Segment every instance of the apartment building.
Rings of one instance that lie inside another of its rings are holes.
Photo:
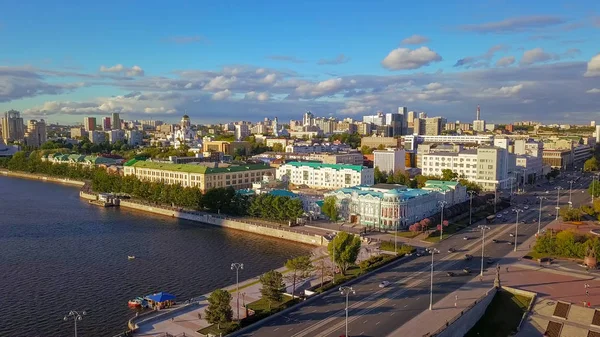
[[[201,165],[187,164],[181,164],[159,163],[147,161],[138,161],[134,159],[124,164],[124,175],[135,175],[140,180],[156,182],[161,182],[167,184],[179,184],[184,187],[198,187],[203,193],[212,188],[221,188],[232,187],[236,189],[244,189],[252,187],[252,183],[260,181],[266,173],[275,174],[275,169],[267,165],[259,164],[252,164],[222,167],[209,167]]]
[[[366,146],[370,148],[376,148],[380,146],[395,148],[396,147],[401,147],[401,139],[392,137],[380,137],[374,136],[376,137],[365,137],[361,138],[361,147]]]
[[[374,173],[373,169],[358,165],[336,164],[328,164],[308,162],[290,162],[280,166],[277,170],[276,177],[281,180],[286,180],[295,185],[305,185],[311,188],[333,189],[361,185],[372,185],[374,182]]]
[[[419,144],[431,143],[435,143],[460,144],[476,144],[491,145],[494,141],[494,137],[491,135],[440,135],[436,136],[422,135],[408,135],[403,137],[404,144],[404,148],[411,151],[416,150]]]
[[[27,130],[25,134],[25,141],[28,146],[39,147],[45,143],[46,143],[47,139],[46,122],[42,119],[38,121],[36,120],[29,120]]]
[[[4,116],[2,119],[2,135],[4,142],[8,143],[10,141],[23,141],[25,134],[25,129],[23,119],[20,115],[20,112],[15,110],[12,110],[5,112]]]
[[[237,141],[233,142],[225,141],[207,141],[202,144],[203,152],[222,152],[228,155],[234,155],[237,149],[244,151],[249,154],[252,147],[251,143],[246,141]]]
[[[377,150],[373,151],[374,157],[374,167],[378,167],[381,172],[393,173],[397,171],[405,171],[406,153],[404,149],[396,148],[389,148],[385,150]]]

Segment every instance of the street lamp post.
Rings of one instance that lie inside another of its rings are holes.
[[[559,207],[560,194],[560,190],[563,188],[560,186],[555,187],[555,188],[557,191],[556,212],[556,218],[554,219],[558,220],[560,205]]]
[[[515,253],[517,251],[518,239],[518,225],[519,213],[523,212],[523,209],[520,209],[516,208],[512,210],[516,213],[515,232],[515,238],[514,249]]]
[[[483,276],[484,268],[484,259],[485,239],[485,231],[490,229],[490,227],[489,226],[481,225],[477,227],[482,231],[482,245],[481,249],[482,253],[481,258],[481,269],[480,276]]]
[[[443,226],[444,218],[444,209],[447,204],[447,202],[445,201],[439,201],[439,204],[441,208],[441,216],[440,233],[440,242],[443,238],[443,230],[444,224]]]
[[[77,321],[81,321],[86,314],[85,310],[80,313],[72,310],[63,318],[65,322],[69,320],[69,318],[73,318],[74,324],[74,336],[77,337]]]
[[[494,195],[494,214],[497,213],[497,192],[498,186],[495,186]]]
[[[539,236],[540,232],[542,212],[542,203],[544,199],[548,199],[546,197],[542,196],[538,196],[537,198],[539,199],[540,203],[539,209],[538,226],[537,233]]]
[[[569,183],[570,183],[569,194],[569,202],[568,202],[571,208],[572,208],[572,188],[574,181],[575,180],[570,180]]]
[[[476,194],[476,191],[470,191],[466,192],[468,193],[470,197],[470,201],[469,220],[469,225],[473,224],[472,223],[472,206],[473,194]]]
[[[237,318],[238,322],[240,320],[239,311],[239,269],[243,270],[243,263],[232,263],[231,266],[231,270],[236,270],[236,294]],[[293,298],[294,294],[292,294]]]
[[[348,317],[349,307],[348,305],[349,301],[349,297],[350,293],[355,294],[355,292],[352,287],[344,286],[343,286],[339,288],[340,293],[344,296],[346,297],[346,301],[345,310],[346,314],[345,325],[345,336],[348,336]]]
[[[430,288],[430,301],[429,310],[433,310],[433,285],[434,265],[434,255],[441,252],[437,249],[435,248],[427,250],[431,253],[431,269]]]

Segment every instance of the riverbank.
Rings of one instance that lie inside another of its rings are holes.
[[[0,170],[0,174],[5,176],[25,179],[36,180],[44,182],[58,183],[73,186],[82,187],[85,185],[85,181],[76,180],[65,178],[61,178],[49,176],[38,174],[27,173],[21,172],[17,172],[6,170]]]

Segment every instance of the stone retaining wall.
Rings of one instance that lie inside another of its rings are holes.
[[[431,336],[442,337],[463,337],[481,318],[494,297],[497,290],[496,288],[491,288],[486,295],[478,299],[478,302],[469,308],[465,309],[465,311],[444,330]]]
[[[58,183],[75,186],[82,187],[85,183],[82,181],[65,178],[60,178],[47,176],[43,175],[19,172],[10,171],[6,170],[0,170],[0,174],[7,176],[14,177],[29,179],[48,182]]]

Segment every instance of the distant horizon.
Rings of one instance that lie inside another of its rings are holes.
[[[582,123],[600,116],[600,45],[596,42],[600,29],[600,5],[597,1],[583,0],[573,3],[535,0],[525,3],[516,0],[436,4],[414,3],[315,1],[292,3],[267,0],[259,3],[194,3],[173,1],[167,6],[155,3],[140,5],[110,0],[69,6],[33,0],[27,4],[7,3],[0,15],[0,45],[5,46],[0,61],[0,111],[19,109],[28,120],[42,118],[63,123],[75,121],[86,116],[99,116],[117,112],[129,119],[159,119],[171,121],[186,113],[199,124],[251,119],[257,116],[277,116],[283,121],[297,118],[308,109],[320,116],[351,117],[355,119],[378,111],[393,112],[400,106],[453,120],[474,121],[477,104],[482,106],[482,119],[496,124],[518,120]]]

